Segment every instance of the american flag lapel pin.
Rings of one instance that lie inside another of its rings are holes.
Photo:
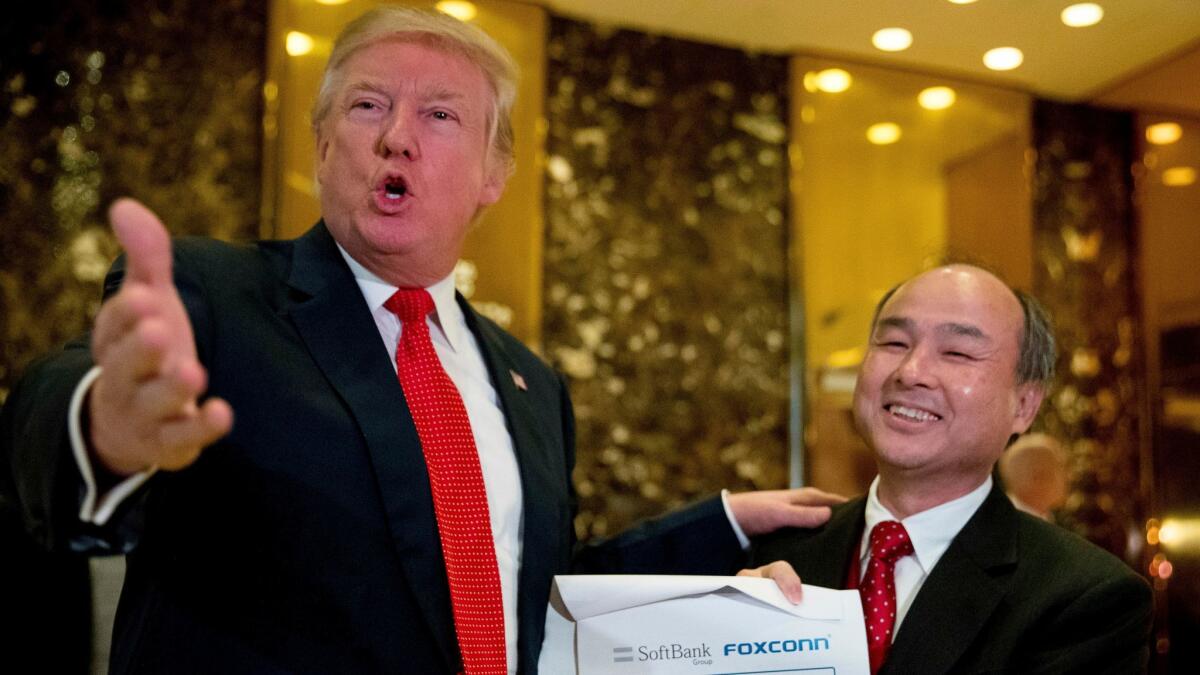
[[[516,387],[522,391],[527,391],[528,389],[527,384],[525,380],[522,375],[515,371],[510,369],[510,374],[514,383]]]

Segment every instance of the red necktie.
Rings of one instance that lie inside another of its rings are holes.
[[[870,533],[870,558],[865,575],[859,587],[864,610],[870,663],[872,674],[877,673],[884,662],[891,645],[896,616],[896,599],[894,575],[895,564],[898,559],[914,552],[910,538],[901,523],[890,520],[877,523]]]
[[[482,472],[467,413],[457,389],[443,369],[432,344],[426,318],[435,305],[425,289],[399,289],[384,305],[402,321],[402,335],[395,355],[399,380],[419,437],[426,462],[451,597],[454,622],[466,675],[507,674],[506,646],[501,588]]]

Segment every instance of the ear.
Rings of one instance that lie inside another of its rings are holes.
[[[480,208],[489,206],[498,201],[503,194],[509,174],[509,166],[500,159],[492,157],[488,159],[482,189],[480,194],[479,203]]]
[[[1023,433],[1029,428],[1036,417],[1046,393],[1045,387],[1041,383],[1033,382],[1029,382],[1018,385],[1014,393],[1015,397],[1015,406],[1012,433],[1017,434]]]

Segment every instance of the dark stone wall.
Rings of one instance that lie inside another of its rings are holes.
[[[106,223],[105,208],[116,196],[131,195],[150,205],[175,234],[203,234],[227,239],[256,236],[261,184],[261,90],[264,79],[267,0],[133,0],[108,2],[19,2],[5,8],[0,39],[0,266],[0,402],[29,361],[84,330],[98,308],[100,281],[117,248]]]
[[[1065,508],[1066,524],[1119,556],[1132,557],[1138,552],[1129,550],[1130,532],[1140,533],[1145,504],[1140,482],[1141,424],[1146,424],[1142,331],[1135,269],[1136,235],[1132,176],[1134,127],[1131,113],[1037,100],[1033,112],[1033,138],[1037,155],[1034,178],[1034,290],[1055,319],[1059,350],[1057,385],[1042,414],[1046,431],[1064,441],[1072,456],[1072,489]]]
[[[582,536],[612,533],[637,519],[722,488],[784,487],[787,475],[788,366],[787,59],[626,31],[613,31],[555,17],[549,27],[547,87],[545,302],[544,340],[546,355],[570,377],[578,424],[576,482],[582,503],[577,528]]]

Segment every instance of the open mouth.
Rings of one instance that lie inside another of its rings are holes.
[[[888,404],[883,407],[893,416],[907,421],[916,422],[927,422],[940,421],[942,417],[934,413],[916,408],[895,404]]]
[[[404,178],[398,177],[390,177],[385,180],[382,186],[382,192],[385,199],[397,201],[408,195],[408,188]]]

